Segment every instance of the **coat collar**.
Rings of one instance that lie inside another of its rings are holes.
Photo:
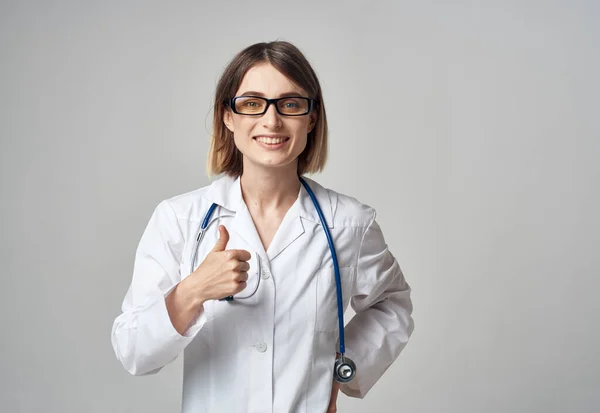
[[[314,222],[320,225],[321,221],[314,205],[306,189],[301,185],[297,200],[286,215],[269,247],[268,251],[264,251],[262,243],[249,212],[243,199],[241,191],[240,178],[233,178],[225,175],[216,179],[209,187],[205,193],[204,198],[220,206],[214,214],[213,219],[226,216],[235,216],[228,229],[236,232],[262,257],[271,260],[281,253],[287,246],[304,233],[304,228],[300,218]],[[316,182],[305,177],[306,181],[315,195],[323,213],[325,219],[329,228],[333,228],[334,223],[333,219],[337,205],[337,193],[329,191]]]
[[[243,199],[241,193],[239,178],[233,178],[225,175],[218,178],[211,183],[204,196],[209,202],[214,203],[227,210],[231,213],[235,213],[243,204]]]
[[[304,178],[316,197],[322,211],[325,219],[329,228],[334,228],[334,218],[337,205],[337,195],[334,191],[329,191],[315,181],[305,177]],[[321,221],[314,205],[306,189],[302,185],[299,197],[300,209],[299,213],[302,218],[321,224]]]
[[[230,215],[234,214],[241,209],[246,208],[242,195],[239,177],[235,178],[224,175],[212,182],[204,196],[210,203],[215,203],[229,212],[228,214],[219,214],[219,216]],[[329,228],[334,228],[334,224],[333,220],[337,206],[337,195],[334,191],[329,191],[314,180],[304,177],[317,199]],[[308,193],[305,188],[301,186],[297,202],[299,204],[298,213],[302,218],[321,224],[321,222],[315,207]]]

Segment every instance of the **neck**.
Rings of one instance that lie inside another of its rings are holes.
[[[297,166],[294,162],[285,167],[276,170],[258,167],[245,163],[243,173],[240,178],[242,196],[249,209],[258,212],[271,211],[283,208],[288,209],[297,199],[301,184],[297,172]]]

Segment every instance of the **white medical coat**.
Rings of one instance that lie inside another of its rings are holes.
[[[114,321],[111,338],[116,357],[130,374],[139,375],[156,373],[183,352],[184,370],[182,412],[307,413],[325,412],[329,402],[334,362],[339,343],[335,276],[330,251],[319,217],[305,188],[301,187],[297,200],[286,214],[267,251],[263,247],[241,193],[240,180],[223,176],[208,186],[165,200],[157,205],[141,238],[135,257],[132,281],[122,304],[122,312]],[[325,188],[305,177],[319,202],[335,245],[341,274],[344,310],[351,304],[356,314],[345,326],[346,355],[355,361],[358,373],[353,381],[341,387],[341,391],[351,397],[363,398],[400,353],[413,331],[411,291],[396,260],[388,249],[372,208],[352,198]],[[163,298],[189,273],[199,226],[212,202],[218,205],[210,221],[218,220],[208,228],[198,252],[195,269],[211,250],[218,239],[218,224],[224,225],[231,234],[227,249],[247,249],[252,255],[247,286],[242,296],[252,291],[260,276],[260,283],[255,295],[249,299],[230,302],[214,300],[206,302],[202,311],[183,336],[173,328]],[[262,270],[257,272],[259,257]]]

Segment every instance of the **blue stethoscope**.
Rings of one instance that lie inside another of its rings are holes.
[[[308,193],[320,218],[321,224],[326,235],[333,262],[336,282],[339,330],[340,354],[336,359],[334,366],[334,379],[340,383],[348,383],[355,377],[356,371],[356,365],[351,359],[345,356],[344,326],[343,315],[343,306],[341,280],[337,255],[333,243],[329,229],[319,204],[312,190],[303,178],[299,177],[301,183]],[[200,226],[196,240],[196,246],[191,265],[190,273],[194,271],[195,263],[197,259],[198,251],[199,247],[212,215],[218,204],[213,203],[208,210]],[[253,296],[258,289],[261,277],[259,276],[256,284],[252,293],[246,296],[235,296],[235,300],[247,299]],[[220,299],[226,301],[234,301],[234,297],[231,296]],[[258,259],[259,273],[260,274],[260,259]]]

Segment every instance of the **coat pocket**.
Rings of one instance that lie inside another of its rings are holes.
[[[336,281],[335,272],[333,266],[329,267],[318,270],[316,292],[316,320],[315,325],[316,331],[325,332],[338,331],[338,307]],[[345,312],[351,297],[354,283],[355,271],[355,267],[340,267],[340,277],[342,289],[342,311]]]

